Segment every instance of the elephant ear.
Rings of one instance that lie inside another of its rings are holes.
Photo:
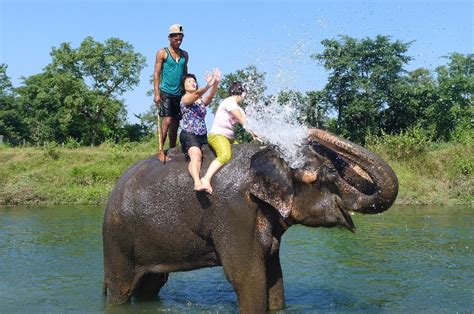
[[[250,193],[261,200],[267,203],[279,211],[280,215],[284,218],[288,217],[293,207],[293,199],[294,191],[289,167],[283,159],[279,156],[277,152],[271,149],[267,149],[257,153],[252,157],[250,167],[252,173],[252,177],[250,187]]]

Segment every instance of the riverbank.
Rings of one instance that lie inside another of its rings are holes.
[[[124,171],[137,161],[151,156],[155,150],[156,143],[153,141],[145,143],[129,143],[122,145],[106,143],[98,147],[82,147],[73,149],[55,146],[36,148],[10,148],[0,145],[0,205],[33,204],[41,205],[70,204],[103,205],[115,183]],[[398,176],[400,188],[396,204],[403,205],[437,204],[441,205],[474,204],[473,187],[474,145],[448,143],[446,144],[433,144],[423,152],[410,159],[390,158],[388,150],[374,148],[390,163]]]

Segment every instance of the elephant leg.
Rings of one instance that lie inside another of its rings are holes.
[[[266,263],[266,273],[268,292],[268,308],[271,310],[276,310],[284,308],[285,304],[284,288],[283,281],[282,271],[280,263],[279,255],[279,251],[276,251]]]
[[[237,295],[239,307],[241,313],[264,313],[267,308],[267,293],[264,263],[257,254],[248,253],[252,255],[252,259],[242,259],[240,254],[227,256],[221,260],[227,278],[233,287]]]
[[[133,262],[121,250],[118,245],[109,245],[110,243],[104,244],[104,272],[105,270],[104,286],[106,290],[107,298],[107,302],[111,304],[123,304],[129,302],[132,294],[132,287],[135,275]]]
[[[160,290],[168,280],[168,273],[147,273],[142,276],[133,292],[134,296],[140,299],[150,299],[158,295]]]
[[[239,308],[241,313],[264,313],[267,309],[267,294],[265,264],[262,249],[255,236],[255,228],[245,227],[245,224],[227,225],[225,237],[214,238],[214,243],[226,276],[236,292],[238,298]]]
[[[126,273],[122,273],[114,270],[111,274],[107,275],[105,281],[107,292],[107,302],[111,304],[120,304],[129,303],[132,293],[133,275]],[[124,269],[125,272],[130,271]]]

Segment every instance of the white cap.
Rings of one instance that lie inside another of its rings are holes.
[[[175,24],[171,25],[169,29],[169,33],[170,35],[173,34],[184,34],[183,30],[183,26],[179,24]]]

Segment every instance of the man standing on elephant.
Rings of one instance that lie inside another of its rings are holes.
[[[180,100],[183,93],[181,86],[182,79],[187,72],[187,66],[189,57],[187,52],[179,48],[184,36],[183,27],[179,24],[170,25],[168,38],[170,43],[168,47],[163,48],[158,51],[156,55],[153,79],[154,83],[154,102],[158,109],[158,114],[162,121],[159,125],[159,145],[157,155],[160,161],[164,162],[170,158],[166,156],[163,148],[169,130],[169,147],[172,148],[176,146],[177,132],[181,117],[180,106]]]

